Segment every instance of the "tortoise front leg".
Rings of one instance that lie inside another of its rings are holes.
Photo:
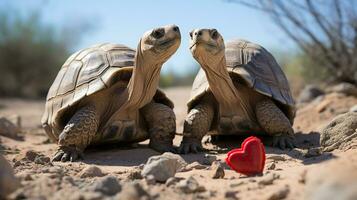
[[[289,148],[294,148],[294,132],[291,124],[287,117],[284,114],[276,105],[273,101],[269,99],[265,99],[257,103],[255,113],[256,111],[256,115],[259,125],[264,129],[266,133],[274,137],[273,140],[273,146],[276,146],[282,149]]]
[[[62,132],[59,136],[59,142],[58,140],[59,148],[53,158],[53,161],[60,161],[64,162],[69,161],[74,161],[81,157],[85,148],[90,144],[94,137],[97,131],[99,124],[99,117],[97,113],[94,105],[89,105],[80,109],[75,113],[67,124],[64,128]]]
[[[214,106],[208,101],[203,101],[202,103],[196,106],[192,109],[190,111],[184,122],[183,139],[179,148],[179,153],[186,154],[191,152],[196,153],[199,151],[203,150],[201,142],[203,136],[207,134],[210,129],[214,116]]]
[[[149,146],[153,149],[160,152],[175,152],[173,145],[173,140],[175,136],[176,130],[176,118],[173,110],[169,107],[163,104],[159,103],[152,102],[142,107],[141,111],[147,124],[150,140]]]

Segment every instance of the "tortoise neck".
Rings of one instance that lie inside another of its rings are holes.
[[[155,64],[148,62],[144,62],[142,56],[138,56],[136,59],[136,66],[134,67],[132,76],[128,84],[127,88],[127,92],[128,96],[126,101],[124,105],[123,104],[123,109],[128,110],[129,112],[142,107],[151,101],[155,94],[159,84],[159,78],[162,64]],[[152,65],[157,65],[153,67]]]
[[[236,104],[238,99],[239,99],[238,94],[231,78],[230,77],[226,67],[226,62],[225,57],[221,57],[223,58],[218,62],[213,63],[216,66],[209,65],[212,63],[206,63],[202,65],[202,67],[206,74],[210,89],[213,94],[218,102],[219,102],[221,107],[226,108],[232,107]]]
[[[218,62],[213,62],[203,63],[202,67],[206,74],[210,89],[220,106],[220,108],[225,114],[229,114],[234,115],[237,110],[242,110],[247,117],[252,117],[248,110],[248,109],[243,100],[239,95],[235,86],[231,78],[227,69],[225,56]]]

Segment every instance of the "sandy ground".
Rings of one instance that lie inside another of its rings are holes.
[[[195,169],[185,172],[176,173],[176,177],[187,177],[192,176],[205,188],[205,192],[190,194],[185,194],[172,187],[167,187],[163,184],[148,185],[143,179],[139,180],[150,194],[158,199],[280,199],[276,197],[279,192],[287,193],[281,198],[292,199],[304,199],[305,186],[302,180],[305,172],[313,167],[323,166],[325,161],[338,157],[345,157],[345,152],[335,152],[316,155],[310,154],[308,150],[319,147],[319,129],[336,115],[347,111],[353,105],[357,104],[357,98],[336,94],[329,94],[324,98],[307,105],[302,105],[298,110],[294,128],[296,132],[297,148],[284,151],[266,146],[267,157],[265,170],[262,176],[248,177],[241,175],[227,168],[223,179],[211,179],[210,170],[204,169]],[[44,107],[44,101],[28,101],[17,99],[2,99],[0,103],[0,116],[8,116],[14,119],[20,115],[24,140],[15,140],[0,136],[2,143],[6,148],[6,158],[14,165],[15,172],[19,177],[23,177],[25,172],[31,177],[22,179],[22,187],[33,191],[33,198],[38,194],[43,193],[44,198],[52,199],[60,196],[64,198],[72,192],[65,192],[62,186],[56,189],[47,189],[43,186],[39,187],[43,177],[50,177],[52,170],[61,169],[65,176],[73,177],[75,181],[91,182],[97,178],[80,178],[79,175],[81,170],[90,165],[97,165],[104,173],[113,175],[124,181],[133,181],[132,175],[140,164],[144,164],[150,156],[159,154],[147,147],[147,141],[127,147],[117,146],[96,147],[88,149],[84,160],[73,163],[63,163],[55,162],[43,165],[29,162],[16,162],[28,151],[32,150],[49,157],[56,151],[56,145],[48,142],[47,138],[40,126],[40,120]],[[205,163],[204,155],[208,153],[215,155],[219,159],[224,160],[227,150],[239,147],[243,138],[230,139],[221,141],[218,145],[221,150],[216,151],[216,145],[205,146],[211,150],[197,154],[182,155],[184,159],[189,163],[196,161]],[[186,114],[186,103],[190,94],[190,88],[175,88],[166,90],[167,94],[175,103],[175,111],[177,118],[178,133],[182,132],[183,121]],[[272,184],[261,184],[259,183],[270,174],[274,174],[275,179]],[[176,135],[174,145],[179,145],[182,136]],[[357,155],[357,150],[351,150],[350,155]],[[266,169],[275,163],[275,169]],[[269,139],[262,138],[268,143]]]

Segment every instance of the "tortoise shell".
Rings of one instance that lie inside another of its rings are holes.
[[[53,134],[57,135],[60,133],[53,133],[49,125],[51,126],[60,124],[62,114],[71,109],[75,108],[74,105],[88,96],[107,88],[121,80],[126,85],[132,74],[135,58],[135,50],[123,45],[106,43],[93,46],[79,51],[70,56],[63,65],[57,75],[47,95],[45,111],[41,121],[47,133],[53,140]],[[172,108],[174,104],[158,89],[153,100],[160,102]]]
[[[228,42],[225,45],[225,52],[227,69],[233,81],[237,79],[242,80],[249,87],[258,92],[275,100],[291,122],[292,122],[295,115],[295,103],[292,96],[287,78],[279,65],[271,54],[265,49],[259,45],[250,42],[245,40],[236,39]],[[188,103],[188,108],[189,110],[199,103],[201,99],[210,89],[205,73],[201,68],[194,81],[191,93],[191,97]]]

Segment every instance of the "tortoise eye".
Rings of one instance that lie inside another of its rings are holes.
[[[156,39],[158,39],[164,36],[165,32],[165,30],[161,28],[157,29],[156,29],[152,31],[151,35]]]
[[[212,29],[211,31],[211,35],[212,39],[217,39],[218,37],[218,31],[216,29]]]

